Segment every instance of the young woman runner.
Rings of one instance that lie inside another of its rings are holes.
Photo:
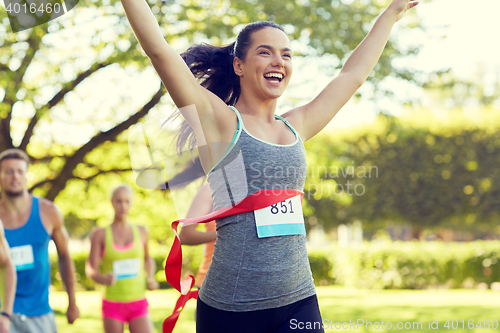
[[[352,53],[339,74],[311,102],[288,111],[281,117],[275,115],[277,99],[286,89],[292,73],[292,52],[288,37],[281,27],[271,22],[258,22],[249,24],[238,34],[236,42],[225,47],[217,47],[205,44],[193,46],[181,56],[166,42],[152,13],[144,0],[121,0],[135,34],[177,106],[181,111],[195,135],[203,167],[210,185],[215,210],[228,207],[258,191],[273,189],[286,189],[303,190],[306,172],[306,163],[303,143],[321,131],[364,82],[380,57],[394,24],[411,8],[418,3],[407,0],[393,0],[377,20],[370,33]],[[298,330],[310,332],[323,332],[320,313],[307,256],[303,228],[296,230],[288,222],[275,228],[273,218],[259,217],[256,211],[230,216],[217,220],[217,236],[211,265],[198,296],[197,333],[268,332],[294,332]],[[302,213],[295,200],[295,210],[283,203],[269,207],[272,214],[289,211]],[[220,142],[230,143],[222,150]]]
[[[144,333],[153,332],[152,323],[148,315],[148,305],[145,295],[146,285],[149,290],[157,289],[159,285],[155,278],[155,265],[148,251],[148,243],[149,237],[146,228],[130,224],[127,220],[129,210],[132,203],[133,191],[128,185],[121,185],[114,189],[111,200],[115,213],[114,220],[107,228],[95,228],[91,234],[91,248],[89,257],[86,264],[86,274],[95,281],[106,286],[102,303],[102,314],[105,333],[122,333],[124,329],[124,323],[128,323],[130,333]]]

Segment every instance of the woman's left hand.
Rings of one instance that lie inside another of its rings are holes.
[[[396,22],[400,20],[406,12],[408,10],[413,7],[415,7],[419,3],[418,1],[402,0],[393,0],[387,9],[387,10],[391,10],[395,13],[396,17]]]

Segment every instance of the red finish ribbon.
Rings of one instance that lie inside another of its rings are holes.
[[[196,299],[198,295],[198,290],[190,291],[196,281],[193,276],[189,275],[186,280],[181,281],[182,259],[182,250],[177,228],[179,223],[187,223],[191,224],[198,223],[204,223],[230,216],[260,209],[270,206],[298,195],[304,196],[302,191],[290,189],[278,189],[274,190],[261,190],[247,197],[230,207],[220,209],[204,216],[195,218],[187,218],[174,221],[171,225],[175,235],[174,241],[166,261],[165,268],[166,281],[182,294],[177,301],[172,315],[166,318],[163,324],[163,333],[170,333],[172,332],[180,314],[188,300],[192,298]]]

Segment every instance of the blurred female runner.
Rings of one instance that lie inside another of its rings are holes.
[[[149,235],[145,227],[130,224],[127,219],[130,208],[132,204],[133,192],[129,185],[121,185],[113,190],[111,200],[115,214],[113,222],[105,228],[95,228],[91,234],[91,249],[86,265],[86,275],[96,282],[106,286],[102,303],[102,315],[105,333],[123,333],[125,323],[129,324],[130,333],[144,333],[153,332],[152,322],[149,316],[148,303],[145,297],[146,286],[149,290],[157,289],[159,285],[155,278],[155,263],[149,255],[148,246]]]

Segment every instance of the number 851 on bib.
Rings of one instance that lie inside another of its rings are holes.
[[[296,196],[291,198],[261,209],[254,211],[255,220],[257,232],[259,238],[278,236],[291,235],[306,234],[305,229],[304,220],[301,202],[301,195]]]

